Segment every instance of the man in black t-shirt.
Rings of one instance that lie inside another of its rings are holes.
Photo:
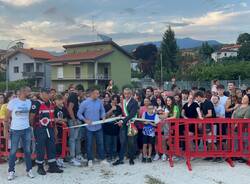
[[[211,101],[205,98],[204,93],[200,91],[199,91],[195,94],[196,100],[200,103],[201,111],[202,113],[204,118],[216,118],[216,115],[214,107]],[[215,123],[213,124],[206,124],[206,135],[209,136],[216,136],[217,127]],[[212,144],[217,142],[215,137],[212,141],[211,137],[210,139],[207,139],[207,148],[208,150],[212,150]],[[209,158],[208,158],[209,160],[211,159]]]
[[[199,103],[200,103],[201,111],[202,113],[204,118],[216,118],[216,115],[215,110],[213,104],[210,100],[206,99],[203,92],[199,91],[195,94],[196,101]]]
[[[83,93],[84,89],[82,85],[77,85],[76,87],[73,85],[71,85],[69,91],[71,91],[71,93],[69,95],[67,102],[67,108],[69,116],[68,119],[68,123],[69,127],[81,124],[81,120],[80,122],[77,118],[77,114],[79,107],[79,99],[78,97]],[[70,155],[70,159],[71,157],[70,163],[75,166],[81,166],[81,162],[83,161],[83,158],[81,154],[81,139],[83,135],[81,133],[81,128],[72,128],[70,129],[69,140],[69,144],[70,150],[69,148]]]

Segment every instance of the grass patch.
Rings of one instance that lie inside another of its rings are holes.
[[[145,176],[146,182],[146,184],[166,184],[166,183],[152,176],[148,175]]]

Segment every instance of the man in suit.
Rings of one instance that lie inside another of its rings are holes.
[[[113,164],[114,166],[122,164],[124,164],[124,158],[126,150],[127,144],[128,144],[129,165],[134,165],[134,162],[136,150],[136,136],[128,136],[128,126],[131,120],[135,117],[136,117],[138,110],[138,104],[136,100],[132,97],[132,90],[128,88],[125,88],[123,92],[124,98],[122,102],[123,108],[123,114],[125,118],[117,123],[120,127],[120,135],[119,133],[120,139],[120,143],[121,147],[120,148],[119,159],[115,162]]]

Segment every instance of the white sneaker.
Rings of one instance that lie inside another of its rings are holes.
[[[8,179],[9,181],[14,179],[15,177],[15,172],[12,171],[8,173]]]
[[[76,158],[79,162],[85,162],[87,160],[85,159],[84,159],[82,155],[77,155]]]
[[[166,161],[167,159],[167,158],[166,154],[163,154],[161,158],[163,160],[161,161]]]
[[[104,166],[110,165],[110,163],[105,159],[101,161],[100,164]]]
[[[160,158],[159,154],[155,154],[155,155],[153,159],[154,161],[158,161]]]
[[[65,168],[66,168],[64,164],[64,163],[63,159],[59,158],[56,160],[58,167]]]
[[[88,167],[93,167],[93,162],[94,161],[90,160],[88,162]]]
[[[81,166],[81,164],[77,159],[73,158],[72,160],[71,158],[70,164],[74,166]]]
[[[143,156],[141,152],[139,155],[139,160],[143,160],[142,159]]]
[[[34,178],[35,176],[33,174],[32,170],[31,170],[27,172],[27,176],[30,178]]]

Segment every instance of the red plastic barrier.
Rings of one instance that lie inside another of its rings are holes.
[[[4,129],[3,122],[4,121],[0,120],[0,157],[7,156],[5,157],[9,156],[9,136],[7,131],[7,135],[4,136]],[[61,124],[57,123],[59,124],[56,125],[62,128],[62,137],[61,139],[57,139],[57,143],[55,144],[61,144],[62,148],[61,155],[57,155],[57,157],[65,158],[69,150],[67,146],[67,140],[69,132],[69,130],[64,128],[68,127],[67,126],[65,123]],[[17,152],[16,157],[19,158],[23,158],[24,156],[25,155],[21,152]],[[31,147],[33,152],[35,151],[34,149],[35,145],[34,147],[35,141],[33,136],[32,144]],[[36,154],[34,153],[32,153],[32,158],[36,158]]]
[[[160,153],[166,153],[169,157],[170,166],[173,167],[174,163],[172,157],[175,156],[184,157],[189,170],[192,170],[191,163],[191,158],[206,158],[210,157],[215,158],[224,158],[232,167],[234,166],[233,162],[231,158],[233,157],[244,158],[248,160],[248,166],[250,162],[250,119],[235,119],[216,118],[212,119],[205,119],[201,120],[197,119],[176,119],[167,121],[163,121],[158,124],[157,131],[157,136],[158,140],[157,149]],[[167,135],[163,133],[164,126],[169,125],[169,131]],[[164,144],[168,144],[168,149],[164,149]]]
[[[8,140],[7,142],[4,135],[4,127],[3,120],[0,120],[0,157],[6,156],[5,155],[4,153],[6,152],[8,144]]]

